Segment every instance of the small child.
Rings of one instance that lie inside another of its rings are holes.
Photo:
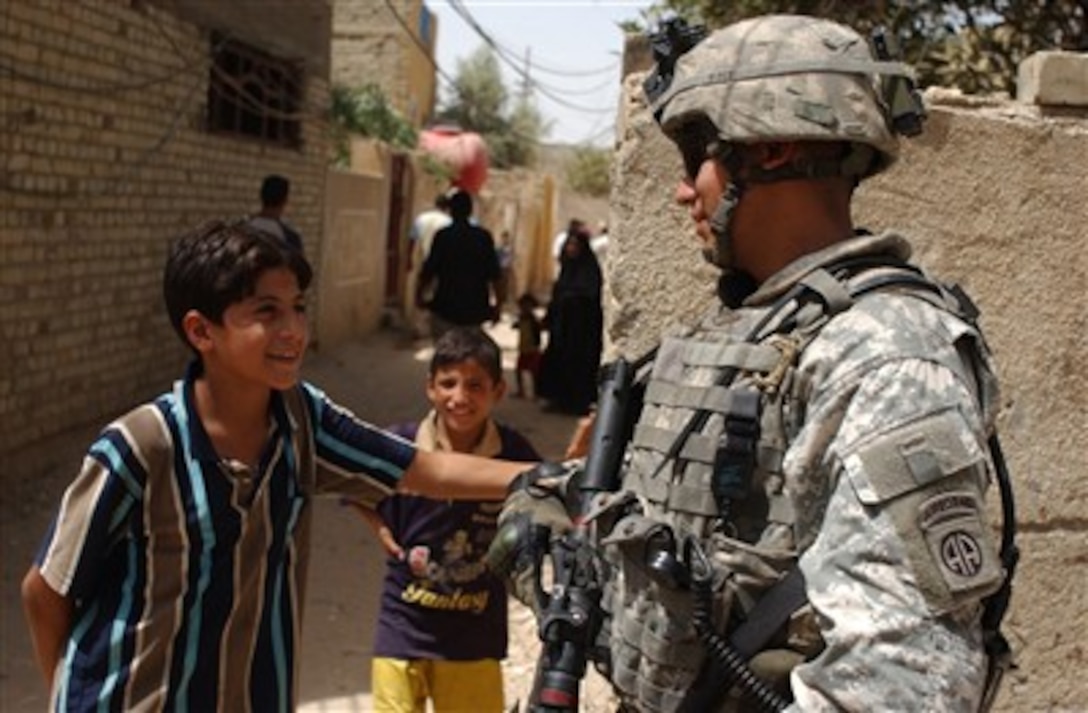
[[[525,376],[530,377],[534,396],[536,392],[541,359],[541,338],[543,327],[535,311],[539,303],[531,293],[524,293],[518,299],[518,315],[514,325],[518,331],[518,353],[515,371],[516,387],[514,398],[526,397],[529,393],[525,387]]]
[[[408,495],[396,495],[383,501],[376,510],[359,509],[389,554],[372,662],[372,695],[377,713],[425,712],[429,698],[435,711],[503,711],[503,688],[500,661],[507,653],[507,598],[505,585],[485,568],[484,556],[495,534],[501,502],[449,502]],[[538,461],[540,456],[523,436],[491,419],[492,410],[505,394],[500,347],[478,328],[455,328],[437,339],[425,390],[433,408],[420,423],[397,425],[391,430],[414,441],[419,450],[452,451],[513,460]]]
[[[459,454],[420,452],[412,443],[363,423],[298,376],[309,339],[304,294],[313,273],[303,254],[277,238],[243,224],[212,223],[179,239],[170,250],[164,273],[164,296],[171,325],[196,357],[173,390],[111,422],[91,446],[21,587],[37,660],[52,694],[51,710],[289,711],[297,704],[296,648],[299,642],[313,497],[322,494],[345,495],[373,507],[399,487],[441,498],[502,498],[510,481],[526,465]]]

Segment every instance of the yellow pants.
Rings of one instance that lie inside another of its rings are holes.
[[[409,660],[375,657],[372,662],[372,694],[375,713],[426,713],[428,698],[432,702],[434,713],[503,713],[503,689],[501,668],[498,660],[488,659],[475,661]]]

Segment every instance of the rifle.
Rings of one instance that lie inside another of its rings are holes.
[[[548,594],[538,582],[537,595],[541,615],[538,631],[543,646],[538,661],[528,708],[532,713],[556,713],[578,710],[580,686],[588,661],[601,655],[593,649],[602,621],[599,604],[602,595],[600,571],[585,519],[597,495],[618,490],[620,482],[620,463],[634,420],[629,410],[635,366],[621,358],[601,368],[598,405],[583,478],[579,486],[579,511],[574,520],[574,528],[553,544],[551,554],[553,581]]]
[[[602,368],[597,412],[582,481],[578,486],[579,500],[573,528],[551,545],[552,585],[547,593],[540,580],[549,531],[538,527],[532,537],[536,596],[539,614],[538,632],[542,645],[527,709],[528,713],[564,713],[578,711],[580,687],[589,660],[607,661],[608,652],[595,646],[602,621],[600,605],[603,579],[586,520],[597,495],[618,490],[620,483],[620,467],[625,446],[629,440],[641,405],[633,394],[635,374],[656,355],[656,348],[632,363],[620,358]],[[708,652],[715,674],[708,689],[718,691],[722,684],[738,684],[751,694],[760,710],[780,711],[788,704],[751,673],[743,659],[714,631],[711,616],[710,566],[698,547],[688,539],[683,557],[687,566],[661,559],[647,563],[652,569],[678,576],[678,586],[691,589],[696,599],[695,626]],[[693,691],[695,700],[702,700],[707,691]]]

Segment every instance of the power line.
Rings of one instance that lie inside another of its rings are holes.
[[[450,6],[454,11],[496,54],[497,58],[509,67],[517,74],[530,86],[534,88],[543,96],[562,106],[586,113],[605,113],[613,110],[609,108],[597,108],[587,107],[575,104],[558,95],[565,90],[546,85],[530,76],[526,70],[522,68],[517,60],[510,57],[510,52],[496,42],[474,17],[461,0],[448,0]]]
[[[589,77],[615,73],[619,65],[619,60],[606,66],[594,69],[586,70],[562,69],[551,67],[545,64],[534,63],[534,69],[555,76],[573,78]],[[518,53],[508,47],[503,43],[490,36],[491,41],[496,51],[511,57],[516,57]],[[458,5],[467,13],[469,12],[466,6],[459,0],[447,0],[447,4],[451,6],[455,11],[459,12]]]
[[[154,16],[149,13],[146,17],[151,21],[171,46],[174,53],[181,61],[181,67],[172,67],[160,74],[133,81],[104,82],[100,83],[76,83],[57,80],[45,74],[18,68],[19,60],[0,51],[0,74],[7,74],[17,79],[47,88],[80,93],[103,95],[141,90],[177,79],[179,72],[203,71],[202,63],[205,58],[203,54],[193,57],[188,56],[180,49]]]
[[[192,65],[179,68],[172,68],[166,73],[131,82],[124,82],[93,84],[78,84],[55,80],[45,75],[26,71],[8,63],[18,61],[8,55],[0,52],[0,73],[7,74],[19,80],[28,82],[39,86],[66,91],[102,95],[127,92],[145,89],[151,86],[176,79],[179,70],[183,71],[191,69]]]
[[[582,89],[573,90],[564,88],[563,93],[568,95],[577,96],[599,95],[605,89],[616,85],[616,81],[613,77],[595,85]],[[534,71],[539,68],[533,63],[530,68]]]
[[[182,67],[173,69],[170,74],[125,84],[86,85],[54,82],[46,77],[21,71],[8,72],[21,81],[66,91],[107,93],[127,91],[168,81],[175,82],[186,79],[186,74],[191,75],[192,83],[175,106],[173,113],[162,132],[132,161],[119,165],[116,172],[95,182],[100,185],[81,191],[71,186],[57,190],[27,188],[10,179],[0,181],[0,191],[63,198],[87,197],[92,198],[109,196],[118,192],[133,181],[142,171],[173,139],[194,105],[194,99],[208,79],[208,68],[221,81],[230,86],[250,109],[267,117],[294,121],[310,119],[322,122],[328,122],[328,108],[311,103],[308,108],[304,102],[302,112],[287,112],[269,105],[253,95],[233,77],[225,73],[216,63],[216,58],[234,38],[228,33],[223,33],[211,47],[208,54],[201,53],[195,58],[189,56],[154,15],[149,13],[148,19],[168,43],[172,51],[182,62]],[[9,113],[14,117],[31,116],[32,109]],[[0,64],[0,72],[7,68]]]
[[[94,198],[107,196],[119,192],[121,188],[130,183],[143,169],[173,138],[185,117],[189,114],[192,99],[203,84],[203,76],[197,76],[180,102],[166,128],[155,141],[148,146],[135,161],[126,165],[122,165],[117,173],[103,179],[101,187],[97,190],[79,191],[73,188],[57,190],[48,190],[20,187],[10,179],[0,182],[0,190],[8,192],[62,198],[72,198],[79,196]]]
[[[460,18],[490,47],[496,52],[496,56],[543,96],[560,105],[580,112],[592,114],[601,114],[613,112],[615,107],[587,107],[573,103],[556,94],[561,89],[553,89],[532,78],[517,62],[510,59],[508,51],[501,47],[476,20],[464,5],[462,0],[449,0],[449,5]]]

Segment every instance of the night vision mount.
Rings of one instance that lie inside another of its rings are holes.
[[[673,17],[662,22],[656,31],[649,32],[648,37],[656,66],[652,72],[643,82],[643,89],[648,102],[651,106],[667,91],[673,79],[675,65],[678,59],[705,38],[709,32],[704,25],[689,26],[682,17]]]
[[[921,135],[927,114],[924,104],[915,82],[909,75],[881,75],[880,82],[882,97],[887,108],[889,127],[897,134],[908,137]],[[894,38],[882,27],[875,27],[871,33],[870,44],[876,59],[882,61],[896,61],[900,59],[898,46]]]

